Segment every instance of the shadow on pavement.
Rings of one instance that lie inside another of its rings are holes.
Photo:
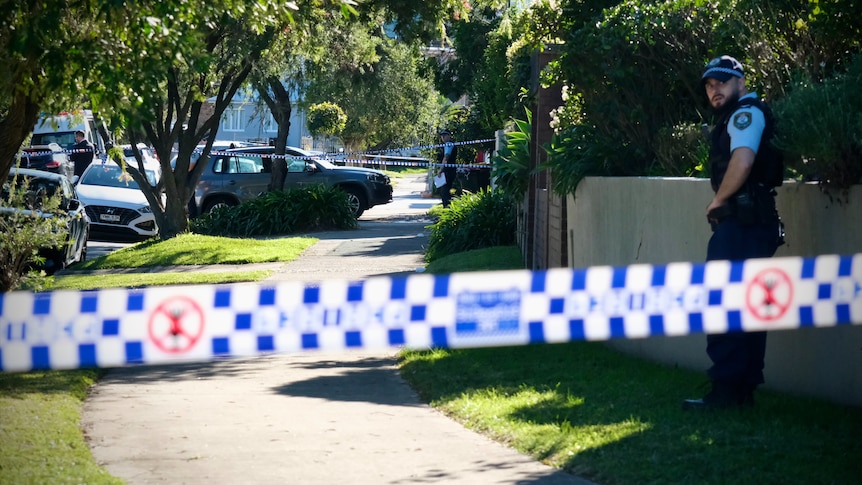
[[[325,357],[313,361],[298,359],[292,362],[289,356],[278,354],[263,357],[226,359],[203,363],[185,363],[168,365],[125,367],[110,370],[103,381],[121,385],[144,385],[191,380],[209,380],[252,379],[257,371],[270,370],[273,365],[284,365],[285,384],[271,388],[275,393],[287,396],[308,397],[344,402],[363,402],[403,406],[419,406],[417,398],[411,389],[399,376],[395,359],[387,357],[366,357],[355,360],[332,360]],[[308,379],[297,378],[297,374],[315,376]]]
[[[404,254],[416,254],[422,252],[427,244],[429,238],[414,236],[404,236],[377,240],[370,240],[348,241],[339,246],[333,253],[334,255],[343,256],[375,257],[399,255]]]
[[[345,402],[365,402],[375,404],[406,406],[420,406],[418,400],[413,391],[401,379],[395,366],[395,360],[388,358],[367,358],[354,362],[323,361],[297,365],[314,371],[317,376],[310,379],[295,381],[272,389],[278,394],[294,397],[306,397]]]
[[[372,221],[360,221],[358,229],[349,230],[313,232],[301,234],[295,234],[291,237],[314,237],[321,240],[360,239],[394,237],[409,235],[416,235],[420,233],[426,232],[426,226],[430,225],[433,221],[412,220],[408,222],[403,222],[394,223],[390,221],[378,220]]]
[[[181,363],[158,365],[145,365],[117,368],[111,369],[103,380],[108,379],[112,381],[121,381],[126,384],[146,384],[164,382],[175,382],[193,379],[217,379],[230,378],[244,375],[262,365],[268,358],[262,357],[260,358],[237,358],[216,360],[209,362]]]

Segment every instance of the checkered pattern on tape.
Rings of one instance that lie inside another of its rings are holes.
[[[37,294],[22,292],[0,295],[0,371],[121,365],[196,360],[274,352],[396,347],[470,347],[729,332],[862,323],[862,254],[852,256],[822,256],[810,259],[788,258],[741,262],[675,263],[662,266],[595,267],[581,270],[555,269],[544,272],[518,271],[372,278],[362,281],[327,281],[315,286],[304,284],[160,287],[138,290],[65,291]]]
[[[798,327],[806,327],[849,324],[862,324],[862,254],[840,256],[834,255],[806,259],[801,262],[799,292],[809,297],[798,305]]]

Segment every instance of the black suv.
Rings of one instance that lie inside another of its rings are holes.
[[[267,191],[271,176],[272,156],[275,150],[272,146],[235,148],[213,155],[196,188],[195,195],[195,207],[202,213],[210,212],[216,207],[237,205],[242,202],[254,198]],[[284,189],[320,184],[341,188],[347,193],[350,205],[357,219],[369,208],[391,202],[393,191],[389,177],[383,172],[366,168],[337,166],[306,151],[288,146],[286,151],[287,171]]]

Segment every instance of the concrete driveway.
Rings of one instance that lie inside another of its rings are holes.
[[[115,369],[101,380],[85,403],[82,424],[95,459],[111,473],[131,484],[398,484],[427,483],[470,484],[584,484],[588,482],[546,466],[465,428],[421,402],[398,374],[394,351],[338,354],[307,353],[218,361],[209,363]],[[366,211],[358,231],[314,234],[322,240],[295,261],[280,267],[270,279],[274,281],[364,278],[371,275],[412,272],[423,266],[428,207],[440,201],[422,198],[425,177],[412,177],[397,184],[395,202]]]

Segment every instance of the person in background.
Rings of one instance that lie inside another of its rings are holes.
[[[457,174],[457,169],[455,165],[457,157],[457,146],[452,143],[452,136],[450,130],[442,130],[440,134],[443,146],[438,149],[437,162],[444,165],[438,169],[437,176],[441,173],[445,176],[446,181],[445,185],[439,186],[438,189],[441,195],[442,203],[444,208],[448,208],[451,202],[453,184]]]
[[[76,142],[73,148],[75,152],[68,157],[74,162],[74,175],[81,176],[86,168],[91,164],[94,158],[95,151],[94,146],[90,141],[86,139],[85,134],[82,130],[76,130],[75,135]]]
[[[783,227],[776,211],[773,186],[780,185],[783,166],[770,142],[774,132],[774,120],[769,109],[754,92],[748,92],[742,64],[731,56],[721,56],[710,61],[703,72],[701,81],[717,119],[711,138],[712,143],[709,162],[714,196],[705,211],[713,232],[707,247],[707,260],[739,260],[771,257],[783,242]],[[683,409],[714,409],[750,406],[754,404],[753,394],[757,386],[764,382],[763,374],[766,340],[766,332],[730,332],[707,335],[707,353],[713,364],[707,372],[712,388],[702,399],[688,399],[683,402]],[[781,166],[777,184],[769,169],[777,163]]]

